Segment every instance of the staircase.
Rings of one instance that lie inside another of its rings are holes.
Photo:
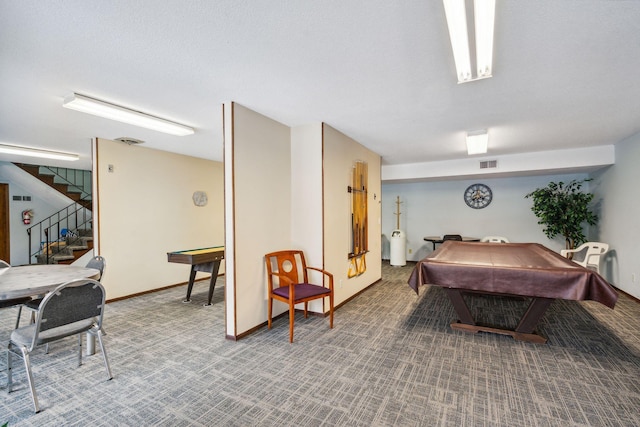
[[[15,163],[13,164],[69,198],[73,203],[27,229],[29,241],[29,262],[35,261],[40,264],[70,264],[93,248],[92,215],[91,211],[92,207],[91,197],[92,179],[90,171]]]
[[[78,229],[73,231],[69,230],[61,240],[42,245],[42,250],[35,255],[38,264],[70,264],[83,255],[93,249],[93,238],[91,229]]]
[[[32,165],[20,163],[13,163],[13,164],[69,198],[75,202],[90,210],[92,209],[91,196],[92,181],[91,171],[45,166]]]

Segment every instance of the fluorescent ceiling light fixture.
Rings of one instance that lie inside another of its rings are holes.
[[[118,121],[150,129],[170,134],[181,136],[190,135],[194,133],[194,129],[190,127],[164,119],[153,116],[83,95],[74,93],[63,101],[63,107],[75,110]]]
[[[19,155],[33,157],[53,159],[59,160],[74,161],[79,160],[79,155],[75,154],[34,148],[12,145],[0,144],[0,153]]]
[[[472,74],[469,41],[469,32],[467,24],[466,0],[443,0],[456,69],[459,83],[467,82],[490,77],[492,76],[493,39],[494,32],[495,12],[495,0],[474,0],[474,28],[476,55],[476,78]]]
[[[477,74],[478,78],[482,78],[491,77],[492,71],[493,41],[494,33],[495,11],[495,0],[474,0],[475,32]]]
[[[443,0],[452,48],[459,82],[467,81],[471,79],[471,69],[468,38],[466,14],[465,0]]]
[[[488,140],[488,134],[486,130],[482,130],[480,131],[468,132],[466,139],[468,155],[483,154],[487,152]]]

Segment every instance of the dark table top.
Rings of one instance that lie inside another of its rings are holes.
[[[434,243],[444,243],[443,236],[427,236],[423,238],[425,239],[423,240],[428,241]],[[470,237],[462,236],[462,241],[473,242],[478,242],[482,239],[475,237]]]
[[[539,244],[533,243],[474,243],[455,241],[446,241],[435,251],[416,265],[408,282],[417,294],[419,285],[426,284],[490,293],[496,293],[534,297],[557,298],[572,300],[595,300],[613,309],[618,296],[613,287],[595,271],[584,268],[555,252]]]

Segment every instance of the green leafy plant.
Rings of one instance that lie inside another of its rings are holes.
[[[573,249],[586,241],[583,229],[583,224],[596,225],[598,220],[597,215],[591,211],[589,205],[595,195],[581,191],[582,185],[591,179],[581,180],[582,181],[573,180],[566,184],[562,182],[550,182],[547,187],[536,189],[524,197],[533,199],[533,205],[532,210],[539,220],[538,224],[543,225],[543,231],[548,238],[552,240],[555,236],[560,235],[565,238],[566,249]]]

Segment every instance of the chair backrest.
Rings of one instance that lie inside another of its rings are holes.
[[[586,252],[582,263],[578,262],[585,267],[590,266],[595,267],[599,272],[600,256],[607,252],[609,248],[608,244],[600,242],[587,242],[580,247],[586,246]]]
[[[458,241],[462,241],[462,237],[461,235],[453,234],[447,234],[443,236],[443,241],[452,240]]]
[[[88,268],[92,268],[100,270],[100,274],[97,280],[100,281],[103,275],[105,267],[106,267],[106,260],[101,256],[95,256],[87,263],[86,267]]]
[[[287,280],[274,280],[274,274],[285,277],[290,280],[295,284],[300,283],[308,283],[306,264],[303,251],[298,250],[287,250],[283,251],[279,251],[266,254],[265,258],[267,269],[268,282],[271,290],[275,284],[279,287],[288,286]]]
[[[48,330],[58,327],[89,319],[93,319],[99,329],[101,327],[105,300],[105,289],[98,281],[90,279],[81,279],[67,282],[59,286],[53,291],[48,293],[43,299],[38,310],[35,323],[36,331],[34,335],[33,347],[37,341],[39,333]]]
[[[500,243],[509,243],[509,241],[506,237],[498,236],[486,236],[481,239],[481,242]]]

